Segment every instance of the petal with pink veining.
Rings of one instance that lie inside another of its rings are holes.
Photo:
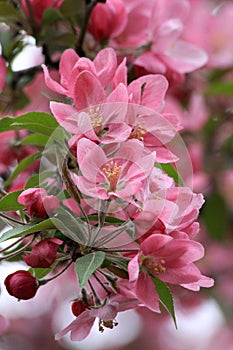
[[[105,92],[100,82],[99,81],[93,74],[88,71],[82,71],[78,76],[75,82],[74,87],[74,95],[73,97],[76,107],[80,110],[84,109],[91,106],[95,106],[103,102],[105,98]]]

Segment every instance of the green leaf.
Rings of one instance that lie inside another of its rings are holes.
[[[60,11],[66,18],[80,16],[83,20],[85,12],[85,8],[84,1],[76,0],[68,0],[64,1],[60,8]]]
[[[6,23],[10,21],[15,21],[19,19],[19,11],[18,11],[8,2],[4,1],[0,1],[0,22],[6,22]]]
[[[77,260],[75,266],[75,270],[78,276],[78,278],[80,289],[82,289],[85,285],[94,272],[101,266],[105,258],[105,253],[100,251],[98,251],[86,255],[78,259]]]
[[[18,117],[7,117],[0,119],[0,132],[2,132],[12,130],[19,130],[26,129],[34,132],[43,134],[44,135],[51,135],[59,125],[53,116],[49,114],[41,112],[29,112],[29,113],[22,115]]]
[[[33,175],[29,178],[24,187],[26,189],[36,187],[46,187],[48,180],[51,176],[53,179],[54,175],[54,171],[48,170],[44,170],[46,171],[42,171],[38,174]]]
[[[46,145],[49,139],[50,138],[46,135],[40,134],[39,133],[35,133],[28,136],[21,141],[21,144],[26,145],[44,146]]]
[[[24,208],[24,206],[22,204],[18,203],[18,197],[22,192],[22,190],[17,190],[19,191],[12,192],[4,196],[0,201],[0,211],[4,211],[2,212],[9,211],[16,211]]]
[[[15,178],[18,175],[24,170],[32,164],[41,157],[41,153],[39,151],[38,153],[32,154],[29,156],[20,161],[20,162],[16,167],[13,172],[5,182],[4,185],[6,187],[10,185],[11,183]]]
[[[105,218],[105,222],[107,223],[118,224],[120,225],[125,223],[125,221],[117,218],[116,217],[106,216]],[[90,221],[98,221],[98,215],[96,214],[92,214],[94,215],[89,215],[88,217]]]
[[[175,183],[179,185],[183,186],[183,181],[182,179],[174,167],[170,164],[160,163],[156,163],[155,166],[160,169],[161,169],[169,176],[174,179]]]
[[[41,279],[51,272],[54,269],[51,267],[49,268],[31,268],[27,271],[29,272],[35,277],[38,279]]]
[[[153,276],[152,279],[155,285],[157,293],[158,293],[160,302],[170,314],[174,322],[176,328],[177,330],[177,325],[175,313],[174,306],[173,298],[170,290],[167,284]]]
[[[48,24],[52,23],[57,22],[63,19],[61,12],[53,7],[49,8],[47,8],[43,13],[43,24]]]
[[[53,219],[55,219],[57,223],[57,227],[60,229],[63,234],[67,236],[74,241],[78,243],[87,244],[88,238],[88,224],[78,217],[72,212],[67,208],[63,207],[60,206],[56,211],[56,218]]]
[[[40,222],[36,224],[26,224],[16,228],[4,232],[0,238],[0,242],[3,242],[10,239],[15,238],[34,233],[42,231],[45,231],[56,228],[52,219],[47,219],[45,220]]]
[[[213,85],[209,85],[206,91],[206,94],[209,95],[224,95],[233,96],[233,83],[227,82],[219,82],[219,81],[216,83],[211,84]]]
[[[201,213],[202,216],[206,225],[208,233],[209,233],[212,238],[217,240],[221,240],[226,233],[230,224],[229,220],[230,221],[228,213],[226,204],[224,200],[220,194],[216,192],[213,192],[210,197],[206,198],[206,201]]]

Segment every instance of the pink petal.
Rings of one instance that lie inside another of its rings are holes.
[[[107,160],[103,150],[93,142],[85,138],[81,138],[83,139],[80,139],[77,145],[77,153],[78,163],[79,163],[81,167],[84,160],[85,162],[87,157],[88,157],[88,161],[92,159],[92,161],[95,165],[95,162],[99,163],[98,166],[100,166],[104,164]]]
[[[73,134],[73,133],[77,132],[77,119],[78,113],[77,109],[76,109],[70,105],[65,104],[56,102],[50,102],[50,108],[52,112],[52,113],[59,124],[69,132]]]
[[[210,288],[211,287],[214,285],[214,279],[211,278],[203,275],[201,275],[201,277],[197,282],[186,284],[182,284],[181,286],[187,289],[194,291],[199,291],[200,289],[200,287]]]
[[[77,62],[73,68],[72,70],[72,74],[71,74],[69,83],[70,87],[70,91],[71,89],[73,93],[72,95],[74,94],[75,88],[75,82],[79,74],[84,71],[88,71],[94,75],[96,78],[97,76],[96,69],[94,64],[90,59],[83,57],[81,57]]]
[[[172,237],[166,235],[160,234],[154,234],[145,239],[145,241],[143,241],[140,247],[142,251],[145,256],[150,255],[156,255],[157,250],[162,248],[163,247],[169,242],[172,240]]]
[[[113,320],[117,315],[117,309],[118,303],[115,303],[115,305],[111,304],[108,304],[95,310],[95,309],[90,310],[90,315],[93,317],[97,317],[101,319],[101,320],[108,321]]]
[[[160,313],[159,302],[159,298],[154,284],[150,277],[145,273],[141,273],[136,283],[136,294],[140,302],[142,303],[152,311]]]
[[[139,254],[138,254],[132,259],[131,259],[128,265],[129,281],[132,282],[136,281],[139,275],[139,263],[138,258],[139,260]]]
[[[91,106],[95,106],[103,102],[105,97],[105,93],[104,90],[99,81],[93,74],[88,71],[82,71],[78,76],[75,82],[74,87],[74,95],[73,97],[75,104],[79,110],[81,110]]]
[[[140,96],[140,101],[131,101],[137,103],[152,109],[156,111],[160,110],[163,105],[166,92],[168,87],[168,83],[165,77],[161,75],[157,74],[155,75],[147,75],[139,78],[133,81],[128,87],[129,96],[132,92],[133,96],[136,92],[136,96]]]
[[[167,69],[163,62],[158,58],[156,56],[153,52],[150,52],[148,51],[139,56],[134,62],[134,64],[137,68],[137,66],[144,68],[146,71],[147,72],[156,74],[157,73],[161,74],[165,74]]]
[[[163,56],[163,61],[173,70],[179,73],[188,73],[193,71],[205,65],[208,61],[208,57],[206,53],[202,50],[193,45],[190,44],[184,41],[179,40],[167,50],[164,57]]]
[[[69,89],[69,81],[71,76],[72,70],[74,66],[79,59],[79,57],[76,52],[72,49],[67,49],[62,54],[59,66],[59,72],[61,76],[61,84],[68,89]]]
[[[113,86],[116,87],[119,83],[123,83],[126,87],[127,85],[127,70],[126,63],[126,59],[125,57],[117,68],[115,72],[113,82]]]
[[[69,90],[65,88],[57,82],[51,78],[51,77],[47,68],[43,63],[42,66],[41,66],[44,72],[45,80],[46,85],[53,91],[54,91],[60,94],[65,95],[70,97]]]
[[[95,319],[95,318],[89,315],[89,310],[82,312],[72,323],[71,323],[64,329],[55,335],[55,340],[60,340],[63,336],[69,332],[71,332],[71,337],[70,335],[71,340],[81,341],[82,340],[86,338],[89,334],[94,323]]]
[[[168,268],[166,272],[159,275],[159,279],[167,283],[178,285],[191,283],[199,281],[201,275],[200,271],[194,264],[190,264],[183,267],[175,268]]]
[[[112,81],[117,65],[116,53],[115,52],[112,48],[107,48],[102,50],[97,54],[97,55],[93,61],[96,68],[97,75],[103,87],[105,87]]]
[[[120,102],[127,103],[128,101],[128,92],[126,86],[121,83],[110,93],[110,94],[107,99],[108,104],[109,103],[114,102]]]

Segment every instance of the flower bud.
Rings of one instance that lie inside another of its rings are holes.
[[[37,23],[35,24],[39,24],[42,22],[43,16],[44,11],[48,8],[49,8],[53,7],[57,9],[60,7],[64,0],[21,0],[21,3],[24,11],[27,16],[29,16],[33,15],[34,18],[32,19]]]
[[[4,282],[4,283],[9,294],[19,299],[21,299],[25,300],[33,298],[35,295],[39,286],[37,281],[36,278],[31,275],[28,271],[23,270],[19,270],[7,276]]]
[[[77,317],[83,312],[85,311],[87,307],[82,300],[78,300],[73,302],[71,307],[73,315]]]
[[[59,202],[58,198],[52,195],[47,195],[46,189],[42,188],[31,188],[24,191],[19,195],[18,200],[19,203],[25,205],[30,216],[33,217],[42,218],[47,216],[47,214],[58,208],[59,204]]]
[[[60,239],[53,238],[49,238],[41,241],[36,244],[35,245],[29,255],[23,255],[23,258],[26,263],[30,266],[34,268],[47,268],[51,266],[54,262],[56,258],[57,254],[57,247],[63,243]]]

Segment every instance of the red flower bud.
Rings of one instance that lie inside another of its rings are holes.
[[[42,21],[44,11],[48,8],[49,8],[53,7],[57,9],[60,7],[64,0],[29,0],[27,3],[27,0],[21,0],[22,5],[23,9],[27,16],[29,16],[31,15],[30,11],[31,9],[34,18],[32,19],[38,24],[40,24]]]
[[[43,240],[36,244],[35,245],[29,255],[23,255],[23,258],[26,263],[30,266],[34,268],[47,268],[51,266],[55,260],[57,255],[57,247],[63,243],[62,240],[54,238],[49,238]]]
[[[7,276],[4,282],[4,283],[9,294],[19,299],[21,299],[25,300],[33,298],[35,295],[39,286],[37,281],[36,278],[31,275],[28,271],[23,270],[19,270]]]
[[[81,313],[85,311],[87,307],[82,300],[77,300],[79,301],[74,301],[72,304],[71,308],[72,310],[72,314],[73,312],[74,316],[78,317]]]
[[[24,191],[19,195],[18,200],[19,203],[25,205],[30,216],[33,217],[41,218],[46,217],[48,213],[58,208],[59,204],[59,202],[58,198],[52,195],[47,195],[46,189],[42,188],[31,188]]]

